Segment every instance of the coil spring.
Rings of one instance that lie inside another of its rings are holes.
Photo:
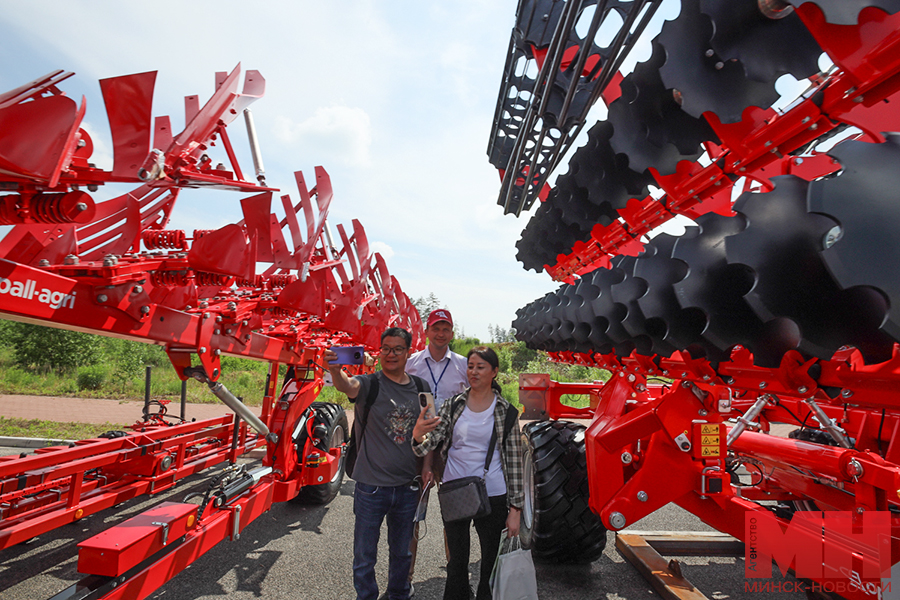
[[[263,287],[264,279],[262,275],[257,274],[253,280],[244,279],[240,279],[236,281],[238,287],[245,288],[259,288]]]
[[[166,249],[179,249],[186,250],[188,247],[184,230],[146,230],[142,232],[142,242],[147,250]]]
[[[31,195],[7,195],[0,197],[0,225],[12,225],[24,223],[40,223],[44,224],[85,222],[85,217],[94,216],[94,203],[89,195],[81,191],[72,191],[67,193],[39,193]]]
[[[195,281],[197,285],[204,286],[226,286],[234,279],[229,276],[197,271],[195,274]]]
[[[186,286],[188,283],[187,271],[154,271],[149,275],[154,286]]]
[[[291,274],[272,275],[268,280],[268,284],[270,289],[279,288],[283,288],[295,281],[296,281],[297,277]]]

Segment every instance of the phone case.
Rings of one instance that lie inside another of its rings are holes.
[[[364,348],[361,346],[351,346],[345,347],[335,346],[330,349],[337,354],[337,358],[330,362],[334,364],[353,365],[359,365],[363,364],[364,356]]]

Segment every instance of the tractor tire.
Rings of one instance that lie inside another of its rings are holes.
[[[585,426],[565,421],[540,421],[527,424],[523,429],[526,449],[524,462],[525,496],[520,534],[523,544],[531,549],[535,558],[546,562],[569,563],[589,563],[600,557],[606,545],[607,533],[599,517],[590,510],[588,503],[589,492],[584,439]]]
[[[330,449],[338,447],[347,442],[349,435],[348,419],[343,408],[335,404],[322,402],[313,402],[311,408],[315,410],[313,430],[317,440],[323,443],[323,447]],[[345,473],[345,459],[342,455],[338,470],[331,481],[317,485],[306,485],[301,488],[296,498],[297,502],[311,504],[326,504],[335,498],[339,491],[343,482]],[[308,434],[305,429],[297,436],[296,443],[298,459],[302,465],[303,460],[302,451]]]

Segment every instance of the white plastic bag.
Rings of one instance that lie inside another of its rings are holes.
[[[511,538],[506,538],[506,530],[504,530],[501,545],[491,577],[491,582],[493,600],[538,600],[535,570],[530,549],[522,549],[518,536]]]

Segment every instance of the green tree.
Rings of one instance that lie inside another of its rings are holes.
[[[79,366],[96,364],[102,358],[102,346],[101,339],[95,335],[17,322],[4,322],[0,332],[0,341],[12,349],[16,364],[24,368],[56,369],[69,370]]]
[[[442,304],[435,294],[432,292],[426,297],[421,297],[417,298],[412,301],[418,312],[422,321],[423,325],[426,324],[428,316],[430,312],[439,308],[442,308]]]

